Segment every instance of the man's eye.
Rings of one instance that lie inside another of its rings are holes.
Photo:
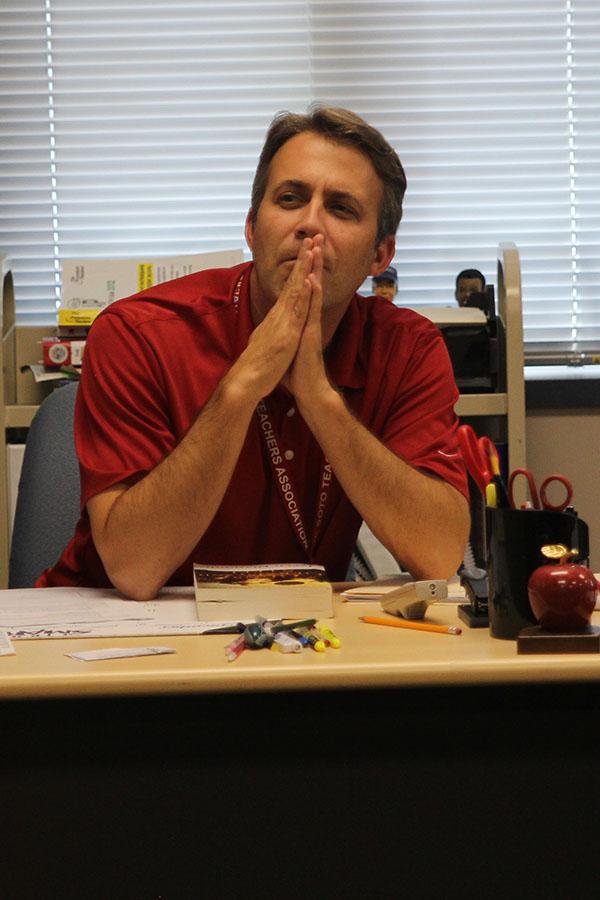
[[[341,203],[336,203],[331,206],[334,213],[339,216],[348,218],[356,216],[355,210],[351,207],[345,204]]]
[[[287,192],[279,196],[279,203],[283,205],[292,205],[299,202],[299,198],[298,195],[288,192]]]

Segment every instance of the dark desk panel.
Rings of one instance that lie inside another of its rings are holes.
[[[449,897],[581,898],[598,896],[596,861],[600,856],[597,828],[600,793],[600,685],[571,683],[551,685],[235,694],[6,702],[0,705],[2,826],[0,890],[1,898],[101,898],[123,900],[174,900],[178,898]]]

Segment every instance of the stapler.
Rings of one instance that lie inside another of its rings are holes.
[[[465,594],[470,603],[458,605],[458,615],[470,628],[489,627],[488,608],[488,580],[486,571],[478,568],[464,569],[460,572],[461,582],[465,589]]]
[[[384,611],[408,619],[422,619],[428,606],[436,601],[446,599],[448,595],[447,580],[431,580],[429,581],[414,581],[406,583],[382,596],[381,601],[381,606]]]

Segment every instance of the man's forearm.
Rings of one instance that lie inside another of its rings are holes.
[[[119,494],[112,505],[104,522],[92,529],[95,542],[111,582],[128,596],[139,600],[152,598],[177,567],[185,561],[210,524],[224,496],[245,439],[254,404],[235,382],[225,379],[219,386],[210,401],[175,450],[142,480]]]
[[[340,394],[331,388],[323,391],[301,409],[302,414],[330,462],[334,472],[345,492],[380,541],[416,578],[446,578],[455,572],[463,556],[469,528],[469,512],[466,500],[449,484],[416,470],[395,455],[354,418]]]

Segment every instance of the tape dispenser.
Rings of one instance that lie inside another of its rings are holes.
[[[415,581],[409,582],[381,596],[381,607],[385,612],[408,619],[422,619],[429,605],[437,601],[446,599],[448,595],[448,586],[446,580],[431,580],[427,581]]]

